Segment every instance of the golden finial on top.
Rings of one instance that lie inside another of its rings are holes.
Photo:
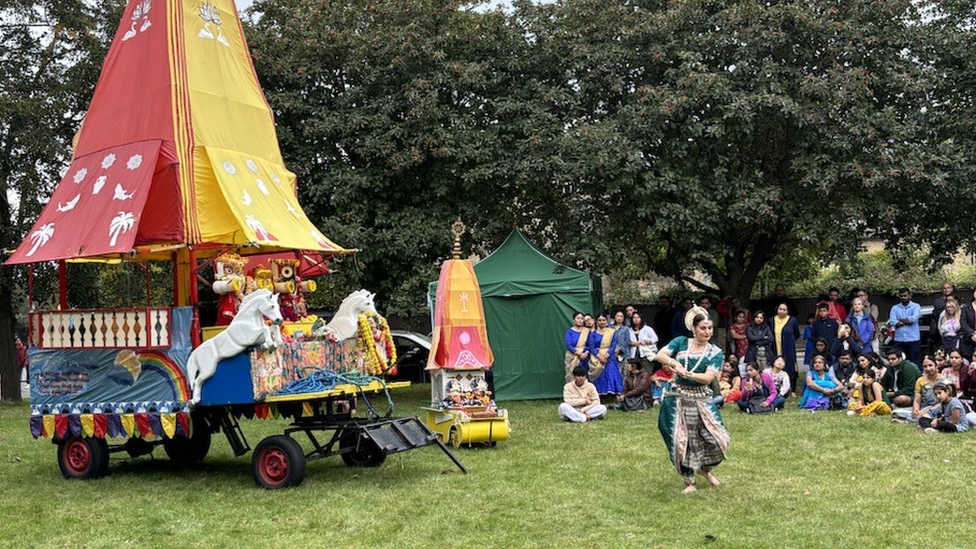
[[[454,235],[453,255],[453,259],[457,260],[461,258],[460,237],[465,232],[466,228],[463,222],[459,218],[451,225],[451,230]]]

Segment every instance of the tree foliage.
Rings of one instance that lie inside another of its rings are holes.
[[[278,123],[280,141],[290,167],[298,173],[304,206],[327,234],[344,245],[361,249],[354,263],[347,260],[339,266],[356,284],[376,290],[392,313],[412,310],[451,248],[450,224],[460,216],[478,234],[495,233],[514,226],[510,209],[513,197],[501,166],[503,133],[488,102],[511,83],[493,65],[513,57],[502,15],[486,16],[457,9],[456,3],[440,0],[414,0],[407,2],[292,0],[285,2],[257,2],[253,8],[262,14],[248,33],[256,67]]]
[[[765,264],[799,247],[813,247],[824,260],[856,254],[860,238],[872,231],[887,238],[890,244],[912,239],[932,241],[933,211],[953,200],[959,187],[951,177],[960,157],[953,144],[938,141],[929,115],[937,108],[931,96],[940,76],[926,68],[926,53],[917,49],[919,17],[912,2],[686,1],[626,6],[640,16],[599,18],[596,2],[569,2],[566,9],[587,10],[590,27],[606,29],[606,24],[617,20],[618,43],[628,44],[612,65],[628,93],[621,94],[591,126],[616,144],[615,171],[622,182],[618,196],[606,195],[607,217],[624,215],[637,225],[616,233],[630,236],[641,266],[699,286],[747,298]],[[607,172],[605,165],[591,166],[594,181]],[[699,283],[691,274],[706,273],[711,283]],[[594,71],[579,70],[579,78],[588,78]],[[600,98],[599,85],[590,86]]]
[[[121,1],[99,3],[16,0],[0,0],[0,185],[5,191],[0,197],[0,250],[11,249],[17,245],[59,179],[70,157],[70,143],[90,99],[108,43],[121,15]],[[4,267],[0,269],[0,366],[0,400],[19,400],[19,377],[13,353],[13,335],[15,328],[14,293],[27,284],[24,269]]]
[[[473,247],[496,244],[513,225],[525,228],[550,252],[573,265],[605,272],[660,273],[702,288],[747,298],[766,264],[800,249],[820,261],[856,256],[863,235],[884,237],[891,247],[927,245],[936,259],[945,258],[965,238],[969,223],[946,224],[942,214],[973,192],[962,185],[967,146],[953,136],[973,120],[958,114],[960,105],[972,105],[971,91],[958,91],[972,63],[972,41],[963,22],[973,15],[959,2],[937,26],[919,12],[923,5],[909,0],[853,2],[654,0],[613,3],[579,0],[540,5],[518,1],[511,13],[471,11],[463,4],[442,0],[332,2],[293,0],[255,4],[261,16],[249,34],[261,78],[277,116],[285,151],[311,199],[313,213],[340,242],[362,248],[356,281],[382,289],[400,311],[418,307],[424,284],[448,249],[447,222],[459,214],[479,232]]]

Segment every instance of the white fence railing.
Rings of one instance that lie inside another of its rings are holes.
[[[171,336],[170,308],[164,307],[158,308],[72,310],[35,312],[30,314],[31,342],[39,348],[60,349],[166,348],[170,346]]]

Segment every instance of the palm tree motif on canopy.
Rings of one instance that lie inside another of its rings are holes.
[[[221,28],[222,22],[219,13],[214,5],[209,2],[204,2],[201,6],[199,12],[201,18],[204,22],[204,28],[198,32],[198,37],[212,40],[215,39],[225,46],[229,46],[229,42],[223,34]],[[217,34],[216,38],[210,26],[212,23],[216,28]]]
[[[248,227],[255,231],[258,240],[271,241],[277,241],[278,239],[272,234],[267,231],[260,220],[251,215],[245,216],[245,221]]]
[[[33,243],[31,250],[25,255],[29,257],[37,251],[39,247],[44,245],[54,236],[54,223],[49,223],[43,225],[36,231],[31,234],[30,238]]]
[[[132,213],[124,212],[120,211],[118,215],[112,219],[109,229],[109,234],[111,237],[110,246],[115,246],[119,235],[129,231],[134,225],[134,217]]]

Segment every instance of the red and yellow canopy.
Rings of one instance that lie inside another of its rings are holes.
[[[493,362],[493,354],[488,342],[486,324],[480,288],[470,260],[451,259],[444,262],[439,277],[435,304],[434,327],[430,352],[426,369],[489,369]]]
[[[79,258],[152,257],[154,251],[192,244],[201,253],[230,245],[257,245],[254,251],[311,250],[333,255],[352,252],[333,243],[312,224],[296,199],[296,176],[284,167],[276,136],[273,117],[256,77],[233,0],[182,1],[178,0],[130,0],[113,41],[83,125],[77,135],[72,163],[30,232],[7,263],[20,263]]]

